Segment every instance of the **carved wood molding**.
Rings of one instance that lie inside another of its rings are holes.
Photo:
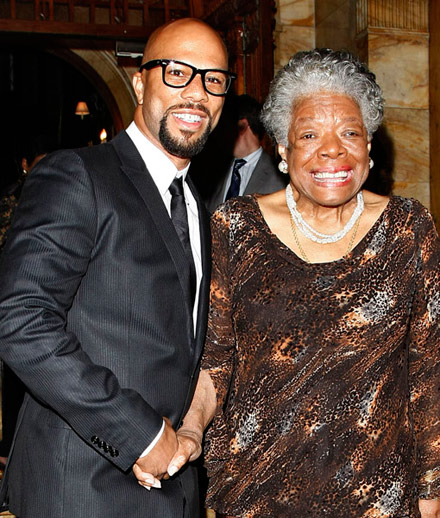
[[[357,0],[357,31],[361,32],[367,29],[373,28],[388,29],[398,29],[407,31],[424,32],[428,32],[428,18],[429,0]]]
[[[258,11],[259,4],[258,0],[208,0],[204,2],[204,18],[206,22],[218,29],[220,29],[230,25],[232,19]]]

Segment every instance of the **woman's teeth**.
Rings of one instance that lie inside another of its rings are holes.
[[[325,172],[327,171],[317,172],[313,173],[314,178],[317,180],[324,180],[329,181],[327,180],[338,182],[344,181],[348,176],[350,171],[344,170],[340,171],[334,172]]]

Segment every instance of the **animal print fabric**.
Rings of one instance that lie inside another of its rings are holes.
[[[418,517],[417,498],[440,498],[440,268],[440,244],[431,216],[418,201],[393,196],[378,220],[352,252],[338,261],[316,264],[305,263],[269,230],[258,207],[256,194],[231,200],[219,208],[212,217],[213,249],[213,270],[209,327],[202,368],[208,370],[217,392],[218,412],[206,435],[205,459],[210,479],[206,505],[220,512],[240,517],[357,518]]]

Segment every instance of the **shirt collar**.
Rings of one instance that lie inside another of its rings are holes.
[[[177,177],[181,177],[185,180],[190,164],[188,164],[183,170],[178,170],[171,160],[166,156],[164,152],[155,145],[144,135],[133,121],[129,126],[126,131],[140,154],[162,197],[168,190],[173,180]]]
[[[251,163],[255,162],[256,163],[260,157],[263,151],[262,147],[260,146],[258,149],[248,155],[242,158],[247,161],[245,162],[247,163]]]

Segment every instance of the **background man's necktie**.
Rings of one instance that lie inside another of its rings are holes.
[[[182,178],[175,178],[169,188],[172,197],[171,202],[171,218],[179,238],[181,242],[190,265],[190,290],[192,298],[192,303],[194,303],[196,288],[196,274],[194,262],[190,243],[188,222],[187,211],[183,187]]]
[[[232,197],[235,197],[239,195],[241,180],[239,170],[247,161],[243,159],[235,159],[234,161],[232,174],[230,186],[225,197],[225,201]]]

